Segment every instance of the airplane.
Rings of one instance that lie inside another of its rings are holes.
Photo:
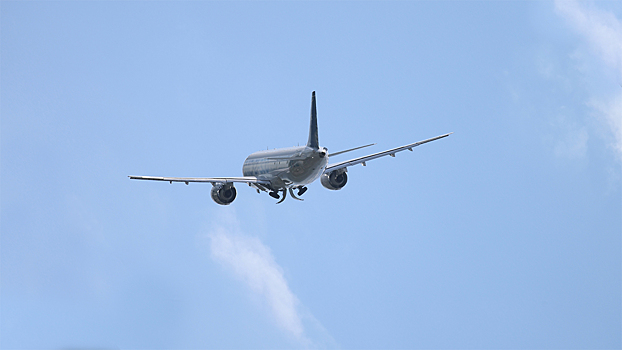
[[[243,164],[243,177],[221,177],[201,178],[179,177],[129,176],[130,179],[175,182],[182,182],[187,185],[192,182],[212,184],[211,197],[219,205],[229,205],[235,200],[237,193],[234,183],[245,183],[257,190],[257,193],[266,192],[272,197],[279,200],[276,204],[283,203],[289,191],[292,198],[303,201],[300,197],[307,191],[307,186],[320,178],[321,185],[330,190],[340,190],[347,184],[347,168],[359,164],[366,166],[366,162],[385,156],[395,157],[396,153],[407,150],[412,151],[414,147],[449,136],[449,133],[421,141],[360,157],[344,161],[328,164],[329,158],[338,155],[374,145],[370,144],[334,153],[329,153],[327,148],[319,146],[315,90],[312,94],[309,133],[307,145],[303,146],[261,151],[253,153],[247,157]],[[297,189],[297,196],[293,191]],[[278,192],[283,192],[281,197]]]

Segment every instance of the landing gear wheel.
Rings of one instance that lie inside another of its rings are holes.
[[[286,199],[287,193],[287,189],[283,188],[283,196],[280,201],[279,201],[275,204],[279,204],[281,203]]]
[[[307,190],[307,188],[303,186],[304,187],[300,187],[298,190],[298,196],[300,196],[304,194]]]
[[[294,193],[292,188],[289,188],[289,192],[292,197],[293,198],[300,201],[305,201],[302,199],[297,197]]]

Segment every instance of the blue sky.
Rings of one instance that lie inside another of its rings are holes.
[[[622,192],[622,6],[617,2],[4,2],[0,4],[1,227],[0,244],[0,348],[141,348],[620,348],[622,344]],[[320,145],[335,151],[375,142],[375,147],[336,157],[334,162],[455,131],[454,135],[396,156],[349,169],[349,183],[340,191],[328,191],[315,182],[300,202],[289,200],[277,206],[271,197],[240,185],[234,204],[222,208],[209,198],[210,186],[129,181],[127,175],[194,176],[240,176],[243,158],[259,149],[294,146],[307,140],[311,90],[317,92]]]

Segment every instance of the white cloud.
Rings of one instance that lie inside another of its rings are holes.
[[[557,11],[570,22],[579,33],[583,35],[594,49],[609,66],[622,73],[622,25],[613,13],[602,11],[592,6],[588,7],[582,6],[590,3],[580,3],[576,1],[563,1],[559,0],[555,2]]]
[[[207,236],[210,242],[211,257],[229,271],[233,273],[234,277],[242,281],[266,304],[278,326],[299,343],[301,348],[339,348],[339,346],[324,327],[298,299],[290,289],[284,275],[283,270],[276,262],[269,248],[258,238],[244,234],[240,229],[240,223],[231,208],[220,208],[226,210],[219,213],[219,222],[213,225]]]
[[[584,157],[586,153],[589,136],[585,128],[579,128],[571,124],[565,124],[565,128],[557,128],[562,130],[562,136],[558,138],[554,148],[555,155],[559,157],[574,159],[572,158],[580,158]]]
[[[622,157],[622,92],[616,96],[608,99],[605,102],[595,99],[588,104],[593,107],[599,116],[603,118],[608,126],[612,130],[615,140],[613,146],[614,150]]]
[[[303,325],[298,309],[299,301],[290,289],[284,276],[282,268],[277,264],[269,248],[262,243],[258,238],[247,236],[241,233],[235,216],[231,216],[223,223],[215,226],[209,234],[211,255],[213,259],[232,272],[237,278],[241,280],[254,292],[263,297],[270,309],[278,325],[288,333],[304,344],[308,342],[305,337]]]
[[[590,2],[564,1],[555,1],[557,12],[569,22],[577,32],[581,34],[597,55],[601,61],[605,63],[605,68],[610,76],[618,75],[619,79],[618,84],[622,83],[622,25],[619,19],[612,13],[598,9]],[[619,86],[611,85],[612,92],[592,97],[587,103],[593,110],[595,116],[605,124],[613,135],[614,142],[612,146],[618,157],[622,160],[622,90]],[[586,140],[585,136],[579,140]],[[598,85],[607,85],[604,83]]]

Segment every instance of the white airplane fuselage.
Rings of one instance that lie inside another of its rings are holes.
[[[306,185],[311,183],[318,179],[323,173],[328,163],[328,154],[326,148],[321,147],[316,149],[306,146],[277,149],[255,152],[247,157],[243,165],[243,176],[252,176],[271,182],[274,188],[293,188]]]

